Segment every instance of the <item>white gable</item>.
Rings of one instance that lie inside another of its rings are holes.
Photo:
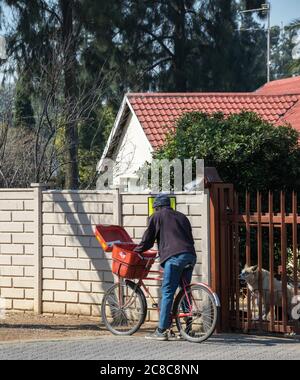
[[[153,149],[150,144],[136,116],[132,112],[129,117],[115,154],[113,158],[117,165],[116,174],[115,172],[116,177],[130,177],[135,174],[138,169],[141,168],[146,161],[151,162]]]
[[[139,169],[143,166],[145,162],[151,162],[153,149],[144,131],[127,98],[125,98],[119,113],[114,127],[98,166],[98,170],[101,170],[102,162],[104,158],[110,158],[114,160],[116,164],[116,169],[114,175],[114,185],[119,185],[121,177],[132,177],[136,172]],[[117,145],[112,156],[107,157],[107,154],[114,139],[118,132],[121,125],[122,116],[126,106],[129,108],[130,112],[125,125],[123,125],[123,129],[118,138]]]

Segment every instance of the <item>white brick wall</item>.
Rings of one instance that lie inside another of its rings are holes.
[[[119,195],[119,202],[116,201],[116,194],[105,194],[95,191],[43,191],[38,204],[33,188],[28,190],[0,190],[0,296],[6,299],[7,308],[18,310],[33,310],[37,297],[39,298],[42,312],[56,314],[71,314],[91,316],[99,316],[102,296],[115,280],[111,272],[111,254],[103,252],[94,236],[95,224],[114,224],[120,221],[134,241],[139,242],[147,226],[148,218],[148,195]],[[186,195],[177,195],[177,209],[187,215],[192,223],[198,259],[193,280],[208,282],[209,265],[208,258],[208,193],[201,204],[191,204]],[[160,299],[159,283],[147,282],[155,299]],[[40,239],[37,239],[37,232],[38,206],[41,211]],[[156,313],[149,312],[149,317],[156,319]],[[155,264],[154,269],[158,269],[160,264]]]
[[[0,192],[0,296],[6,299],[6,306],[8,309],[21,310],[33,310],[33,289],[34,285],[33,268],[34,265],[32,253],[33,241],[32,224],[34,221],[34,197],[32,188],[25,190],[21,189],[5,190],[1,189]]]
[[[114,224],[113,203],[113,195],[94,192],[48,192],[43,192],[43,275],[43,312],[58,314],[62,313],[84,315],[92,315],[92,306],[98,308],[105,290],[104,279],[104,274],[107,270],[112,280],[112,276],[109,261],[111,257],[104,255],[94,236],[95,225],[101,223]]]

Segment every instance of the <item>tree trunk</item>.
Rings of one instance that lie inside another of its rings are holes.
[[[78,135],[77,124],[74,117],[71,116],[73,111],[73,106],[76,100],[76,51],[73,33],[73,0],[60,0],[60,4],[62,17],[62,40],[64,55],[65,55],[64,60],[64,93],[66,106],[65,109],[66,113],[65,118],[65,142],[66,146],[65,165],[65,189],[78,189],[79,185],[78,160]]]
[[[175,12],[174,15],[174,77],[175,91],[182,92],[187,92],[187,80],[185,63],[186,61],[186,17],[185,0],[175,0],[174,3]]]

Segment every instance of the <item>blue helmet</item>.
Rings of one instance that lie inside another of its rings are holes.
[[[170,207],[171,203],[169,196],[165,194],[160,194],[156,196],[153,206],[154,208],[165,207]]]

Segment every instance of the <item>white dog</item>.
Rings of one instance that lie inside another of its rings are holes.
[[[259,273],[258,266],[252,266],[250,267],[246,265],[241,274],[239,278],[247,283],[247,287],[257,300],[259,298]],[[266,270],[262,269],[262,300],[264,308],[264,312],[263,319],[266,320],[270,312],[271,295],[270,292],[270,273]],[[282,282],[274,278],[273,282],[274,286],[274,295],[273,300],[274,306],[282,306]],[[292,299],[294,295],[294,290],[289,284],[287,287],[287,296],[288,312],[290,316],[292,304]]]

